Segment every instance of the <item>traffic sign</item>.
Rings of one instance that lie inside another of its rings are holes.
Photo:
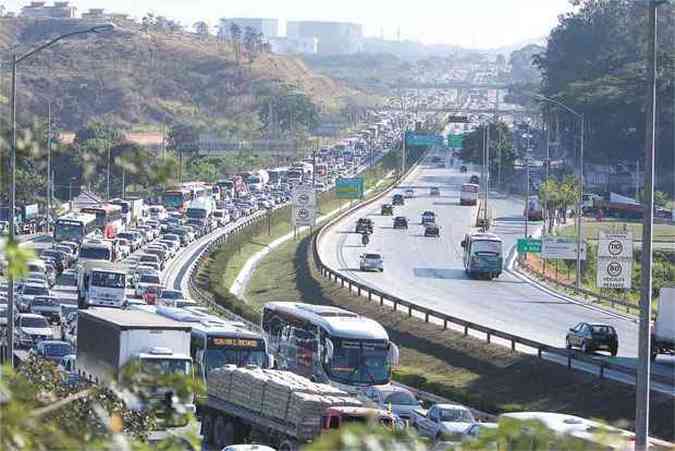
[[[602,257],[621,258],[633,259],[633,255],[632,232],[610,233],[599,231],[598,240],[599,238],[598,256]]]
[[[450,123],[468,123],[470,119],[466,116],[448,116],[447,122]]]
[[[294,188],[293,193],[293,205],[297,207],[301,207],[316,206],[316,192],[313,186],[309,185],[299,185]]]
[[[576,260],[577,256],[577,244],[576,240],[571,240],[560,238],[547,237],[543,239],[542,246],[542,258],[553,259]],[[586,242],[581,242],[581,260],[586,260]]]
[[[443,144],[443,140],[442,136],[438,135],[428,134],[422,134],[411,132],[405,132],[405,141],[407,146],[426,146],[441,145]]]
[[[519,253],[541,253],[542,249],[542,240],[538,239],[517,239],[517,249]]]
[[[292,221],[294,227],[309,226],[315,225],[316,217],[316,206],[310,206],[306,207],[292,206]]]
[[[363,197],[364,189],[363,182],[363,178],[343,178],[336,181],[335,191],[336,193],[336,198],[345,199],[359,199]]]
[[[628,289],[632,288],[632,272],[633,250],[632,233],[628,232],[612,233],[600,231],[598,237],[598,246],[597,273],[596,285],[601,288]]]
[[[452,148],[461,149],[463,148],[464,135],[462,134],[449,134],[447,138],[448,140],[448,147]]]

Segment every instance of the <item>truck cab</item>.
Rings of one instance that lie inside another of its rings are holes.
[[[124,270],[109,264],[93,262],[87,262],[80,270],[78,276],[78,303],[79,307],[85,309],[91,306],[97,306],[121,308],[126,305],[126,294],[127,276]]]

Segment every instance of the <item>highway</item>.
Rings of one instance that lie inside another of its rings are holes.
[[[527,283],[509,272],[504,272],[499,279],[491,281],[469,279],[465,273],[462,262],[463,250],[460,243],[475,221],[476,207],[458,206],[458,187],[468,179],[455,168],[439,168],[425,162],[410,174],[391,194],[400,193],[411,186],[415,191],[415,198],[406,200],[406,205],[395,207],[394,215],[405,215],[409,221],[409,230],[393,230],[391,216],[379,216],[382,203],[391,203],[391,196],[354,212],[329,229],[319,244],[319,252],[325,264],[351,278],[377,289],[425,307],[489,327],[554,346],[563,348],[566,332],[580,321],[612,324],[616,328],[620,339],[619,354],[613,361],[635,366],[637,353],[637,324],[631,319],[563,299]],[[495,221],[491,230],[504,240],[505,255],[524,232],[523,201],[504,197],[491,200]],[[384,272],[360,272],[359,267],[359,256],[366,251],[380,253],[384,259]],[[425,210],[435,211],[440,229],[441,238],[424,238],[420,219]],[[357,218],[367,216],[374,221],[375,229],[368,247],[362,246],[360,235],[353,232]],[[675,359],[660,355],[655,366],[658,373],[675,376]],[[441,189],[441,197],[430,197],[429,190],[433,185]]]

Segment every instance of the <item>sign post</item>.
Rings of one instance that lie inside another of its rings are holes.
[[[632,233],[628,232],[616,233],[610,233],[599,231],[599,237],[597,267],[597,278],[596,283],[599,288],[623,289],[628,290],[632,288],[632,270],[633,250]]]
[[[547,237],[543,239],[542,246],[542,257],[546,259],[576,260],[577,256],[577,244],[575,240],[570,240],[561,238]],[[586,260],[587,252],[586,242],[582,242],[581,251],[581,260]]]

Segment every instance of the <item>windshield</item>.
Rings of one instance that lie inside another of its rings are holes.
[[[163,291],[161,297],[164,299],[182,299],[182,294],[180,291],[166,290],[168,291]]]
[[[77,279],[75,274],[71,273],[62,273],[58,281],[60,285],[73,286],[77,285]]]
[[[73,349],[69,344],[65,343],[49,343],[44,345],[45,354],[51,356],[58,357],[62,357],[69,354],[73,354]]]
[[[81,241],[83,236],[82,229],[82,225],[75,224],[71,223],[65,223],[57,221],[55,225],[54,236],[55,241]]]
[[[111,288],[126,288],[126,278],[125,274],[119,273],[102,272],[94,271],[91,276],[91,285],[93,286]]]
[[[111,261],[111,254],[110,250],[105,248],[89,247],[83,247],[80,251],[79,257],[85,259],[102,260]]]
[[[502,251],[502,243],[498,241],[482,240],[477,240],[472,242],[472,246],[471,246],[473,255],[478,256],[497,256],[501,255]]]
[[[341,383],[356,385],[362,384],[373,385],[385,384],[389,382],[390,374],[390,368],[388,360],[388,352],[384,343],[379,343],[339,340],[335,340],[338,344],[334,349],[332,358],[328,360],[326,370],[331,378]]]
[[[140,283],[153,284],[157,284],[158,286],[161,282],[160,281],[160,277],[156,275],[147,274],[143,274],[140,279]]]
[[[385,398],[385,405],[390,403],[394,405],[410,405],[410,406],[419,404],[413,396],[408,393],[404,392],[397,392],[392,394]]]
[[[190,374],[191,368],[191,360],[173,359],[149,358],[144,358],[142,361],[142,367],[143,371],[152,374],[170,374],[174,373],[185,374]]]
[[[442,422],[456,422],[471,423],[474,421],[470,414],[467,410],[463,409],[442,409],[440,412],[440,417]]]
[[[205,209],[197,208],[188,208],[186,212],[186,216],[189,218],[200,219],[202,219],[206,217],[206,211]]]
[[[267,357],[264,350],[227,348],[219,348],[215,349],[211,348],[206,350],[205,354],[206,364],[206,369],[207,373],[213,369],[222,368],[224,365],[231,364],[241,367],[248,365],[254,365],[261,368],[267,367]]]
[[[46,319],[42,317],[39,318],[35,317],[27,317],[21,318],[21,327],[26,328],[48,328],[49,325]]]
[[[167,207],[174,208],[179,208],[183,206],[184,199],[182,194],[178,193],[165,193],[162,197],[163,205]]]
[[[55,299],[46,297],[37,297],[35,298],[34,298],[31,304],[32,307],[39,306],[50,306],[55,305]]]

